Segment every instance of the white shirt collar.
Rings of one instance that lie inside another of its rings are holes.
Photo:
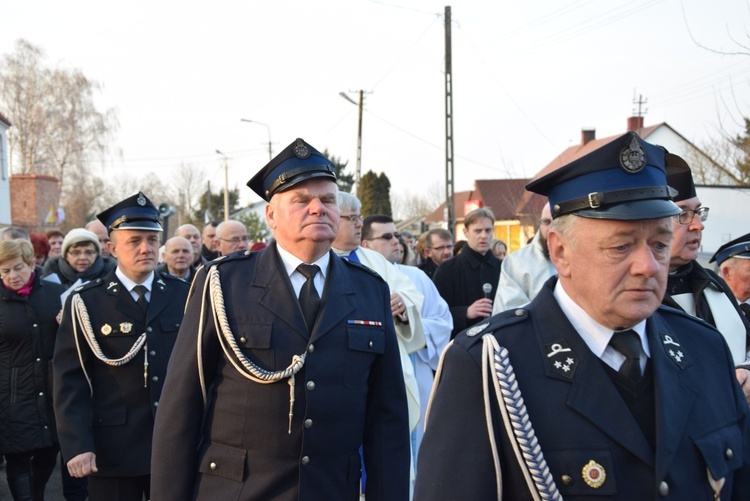
[[[295,273],[298,266],[305,262],[284,249],[277,243],[277,249],[284,265],[287,273],[290,278],[294,272]],[[315,264],[320,268],[320,272],[315,277],[320,277],[324,282],[328,269],[328,265],[330,261],[330,255],[327,251],[321,258],[312,263],[305,263],[308,264]]]
[[[602,325],[597,322],[567,294],[559,279],[554,289],[554,295],[562,311],[594,354],[606,362],[605,351],[616,351],[608,346],[614,331]],[[631,327],[639,336],[641,341],[641,346],[646,356],[650,358],[650,352],[646,336],[646,319]],[[644,359],[641,364],[646,364]]]
[[[152,271],[148,278],[144,282],[140,284],[136,283],[124,274],[120,269],[118,264],[115,273],[117,277],[126,288],[128,291],[132,291],[136,285],[144,285],[150,293],[151,289],[152,291],[152,286],[154,278],[154,272]]]

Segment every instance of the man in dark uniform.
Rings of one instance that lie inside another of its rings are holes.
[[[495,289],[499,281],[502,261],[496,257],[490,249],[494,228],[494,215],[488,208],[478,208],[466,214],[464,221],[464,234],[468,242],[460,254],[441,263],[434,275],[433,280],[440,294],[449,305],[454,324],[451,339],[463,330],[484,320],[492,314],[492,299],[495,295]]]
[[[108,244],[111,253],[117,260],[117,267],[104,278],[87,283],[75,290],[66,301],[54,355],[54,403],[62,454],[72,477],[89,477],[89,495],[91,500],[139,500],[149,497],[151,446],[153,425],[169,358],[177,336],[189,287],[184,281],[155,272],[161,228],[158,209],[140,192],[97,215],[108,230],[111,240]]]
[[[710,262],[716,262],[720,269],[721,276],[732,291],[742,311],[748,320],[750,320],[750,232],[721,246],[712,257]]]
[[[367,268],[339,258],[330,250],[340,223],[333,163],[300,138],[264,166],[247,184],[268,202],[266,217],[276,242],[261,251],[232,253],[204,266],[198,273],[169,370],[155,430],[153,470],[153,499],[182,501],[190,499],[281,500],[359,500],[360,460],[358,450],[361,445],[368,478],[366,494],[368,500],[407,500],[409,493],[409,436],[406,398],[387,284]]]
[[[702,235],[709,212],[709,208],[703,206],[696,192],[691,170],[685,161],[677,155],[666,153],[667,182],[669,186],[677,191],[673,199],[682,212],[673,218],[674,239],[671,246],[668,282],[663,304],[679,309],[704,320],[719,330],[730,348],[737,370],[737,377],[749,402],[750,400],[750,371],[739,366],[746,363],[748,344],[750,333],[750,324],[741,311],[732,291],[720,276],[711,270],[705,268],[698,263],[697,258],[701,245]]]
[[[666,286],[673,217],[681,211],[670,199],[664,168],[664,150],[630,133],[529,184],[526,189],[549,197],[553,219],[548,238],[549,253],[559,275],[550,279],[529,306],[504,312],[460,334],[445,353],[420,452],[415,500],[565,499],[666,500],[750,500],[750,434],[747,405],[735,379],[730,352],[717,331],[704,322],[660,304]]]

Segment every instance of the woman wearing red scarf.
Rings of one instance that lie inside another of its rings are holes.
[[[58,450],[55,423],[51,398],[51,362],[58,324],[55,318],[61,309],[60,294],[65,290],[61,285],[41,280],[41,268],[35,265],[33,245],[25,240],[0,241],[0,342],[0,454],[5,455],[7,480],[14,500],[42,499],[46,484],[54,468]]]

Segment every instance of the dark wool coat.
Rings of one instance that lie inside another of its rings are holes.
[[[41,267],[36,267],[31,294],[25,298],[0,286],[0,454],[23,452],[51,446],[57,442],[52,404],[51,381],[51,363],[58,325],[55,319],[61,308],[60,294],[65,290],[61,285],[41,280]]]

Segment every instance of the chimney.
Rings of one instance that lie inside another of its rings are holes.
[[[632,116],[627,119],[627,130],[628,132],[632,131],[637,132],[644,128],[643,127],[644,117],[642,116]]]
[[[595,129],[582,129],[581,134],[581,146],[585,145],[589,142],[596,139],[596,136]]]

